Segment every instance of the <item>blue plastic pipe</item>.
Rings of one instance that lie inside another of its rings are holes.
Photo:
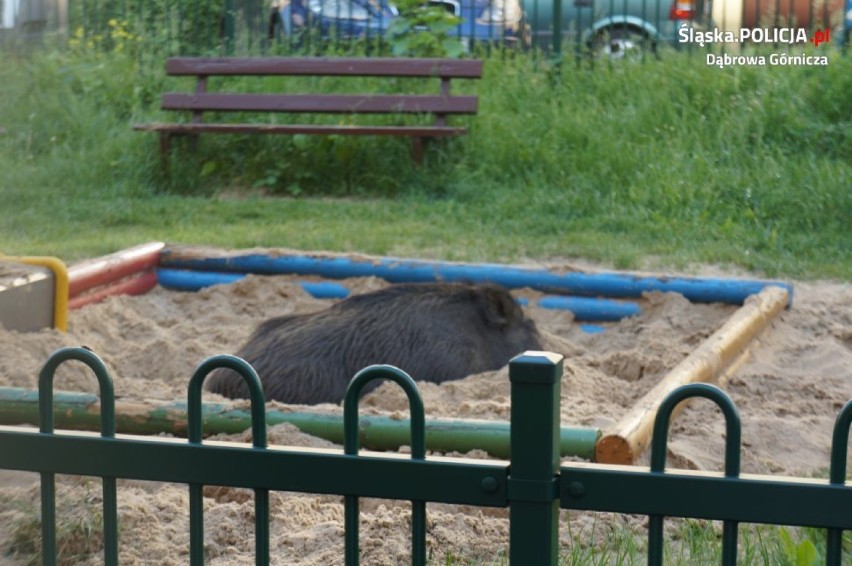
[[[640,306],[634,303],[582,297],[546,296],[539,299],[536,305],[542,308],[571,311],[577,321],[615,321],[641,313]],[[215,272],[202,272],[186,270],[166,269],[157,269],[158,283],[165,288],[184,291],[196,291],[217,284],[228,284],[243,279],[247,274]],[[314,297],[322,299],[347,297],[350,291],[342,285],[330,282],[299,282],[303,289]],[[518,298],[519,304],[526,305],[529,301],[525,298]]]
[[[543,296],[534,305],[547,309],[572,311],[576,321],[617,321],[627,317],[641,314],[641,309],[637,303],[582,297],[555,296]],[[518,298],[518,303],[525,306],[529,301],[524,298]]]
[[[246,273],[224,273],[204,272],[170,269],[157,269],[157,280],[160,285],[168,289],[187,291],[196,291],[213,285],[233,283],[246,277]],[[349,289],[342,285],[330,282],[317,282],[299,281],[300,286],[313,297],[319,299],[346,298],[350,293]]]
[[[164,267],[211,271],[247,273],[316,275],[334,279],[375,276],[393,282],[458,281],[495,283],[510,289],[528,287],[542,291],[576,295],[618,298],[641,297],[642,293],[650,291],[677,292],[693,302],[718,302],[742,304],[748,296],[755,294],[769,285],[785,288],[789,296],[788,307],[792,304],[793,286],[785,282],[771,281],[673,277],[649,277],[632,274],[567,272],[555,273],[544,269],[522,268],[493,264],[465,264],[391,258],[357,259],[342,257],[313,256],[300,254],[276,256],[260,254],[207,258],[194,258],[166,248],[161,255],[160,265]]]

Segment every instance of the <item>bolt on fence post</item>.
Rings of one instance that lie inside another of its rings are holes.
[[[518,565],[547,564],[556,566],[558,559],[558,531],[559,509],[557,474],[560,466],[560,399],[563,355],[546,352],[527,352],[510,360],[509,369],[511,392],[510,470],[507,484],[510,518],[509,562]]]

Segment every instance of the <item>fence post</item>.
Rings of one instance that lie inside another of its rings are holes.
[[[517,565],[556,565],[558,560],[558,530],[559,508],[557,474],[560,464],[560,398],[563,355],[546,352],[526,352],[510,361],[509,368],[511,391],[510,469],[507,487],[508,491],[510,522],[509,561]]]
[[[66,41],[70,36],[68,18],[68,0],[57,0],[56,6],[57,14],[57,20],[58,30],[62,39]]]
[[[553,0],[552,13],[552,24],[553,28],[552,45],[552,60],[557,66],[561,63],[562,57],[562,44],[563,40],[562,17],[562,0]]]
[[[225,55],[232,55],[234,51],[235,39],[235,5],[234,0],[225,0],[224,5],[224,11],[223,32],[225,44]]]

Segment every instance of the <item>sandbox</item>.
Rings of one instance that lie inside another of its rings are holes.
[[[323,309],[329,300],[312,297],[303,283],[323,283],[313,275],[247,275],[228,285],[216,285],[189,294],[155,287],[137,296],[112,296],[103,286],[149,285],[156,266],[142,262],[143,268],[86,290],[109,298],[70,312],[67,334],[48,329],[35,333],[0,331],[0,386],[33,389],[38,369],[52,350],[64,346],[84,344],[104,357],[116,380],[116,393],[125,399],[171,401],[185,397],[186,382],[195,365],[206,356],[235,350],[258,321],[277,315]],[[744,415],[743,471],[795,475],[816,475],[827,468],[832,419],[851,393],[852,293],[844,284],[797,283],[795,308],[784,310],[789,298],[772,300],[771,314],[755,314],[761,328],[742,343],[731,340],[728,354],[710,351],[698,372],[727,380],[726,388]],[[568,310],[545,308],[538,303],[551,292],[522,288],[515,295],[528,301],[528,311],[546,334],[548,348],[566,356],[562,401],[562,424],[616,432],[662,380],[702,348],[723,327],[750,304],[692,303],[676,292],[645,290],[630,300],[641,312],[615,320],[590,321],[605,331],[590,334]],[[289,557],[281,563],[326,564],[340,556],[340,503],[335,497],[277,493],[273,506],[273,546]],[[142,539],[122,541],[122,563],[143,563],[150,555],[165,563],[183,563],[167,549],[181,542],[187,519],[179,508],[186,494],[179,486],[151,486],[128,482],[119,511],[130,523],[155,514]],[[510,411],[505,369],[442,384],[420,384],[428,418],[506,420]],[[430,544],[462,556],[490,556],[505,543],[507,528],[504,514],[498,510],[467,512],[452,506],[430,505]],[[669,466],[702,470],[721,470],[723,425],[716,409],[699,401],[684,411],[672,427]],[[221,503],[212,514],[209,563],[251,563],[251,537],[241,535],[240,517],[250,510],[250,501],[231,490],[208,493],[207,500]],[[406,561],[405,504],[377,501],[362,507],[363,539],[378,541],[364,550],[370,564]],[[366,412],[404,419],[405,407],[400,391],[384,385],[363,401]],[[278,425],[269,432],[272,442],[330,447],[332,443],[302,434],[291,425]],[[94,392],[93,379],[79,368],[69,368],[57,381],[57,389]],[[336,281],[353,294],[389,284],[378,276],[363,276]],[[86,491],[84,483],[71,479],[67,487],[70,499]],[[340,407],[323,406],[300,409],[334,414]],[[9,488],[12,497],[26,497],[28,486]],[[174,517],[167,520],[154,509],[175,508]],[[648,461],[641,448],[634,461],[642,466]],[[592,525],[589,518],[576,517],[580,527]],[[557,273],[571,271],[564,266],[549,266]],[[486,456],[475,449],[466,456]]]
[[[611,322],[641,315],[642,309],[634,300],[649,292],[674,292],[693,302],[746,304],[674,368],[628,413],[600,439],[600,430],[580,430],[588,445],[578,447],[572,439],[562,456],[579,456],[607,463],[632,464],[648,446],[656,406],[677,386],[693,382],[711,382],[735,370],[747,354],[748,345],[784,307],[792,306],[793,288],[789,283],[746,279],[678,277],[487,264],[472,264],[275,250],[232,251],[168,245],[154,241],[77,264],[54,282],[56,300],[49,303],[39,296],[18,303],[42,307],[43,302],[54,306],[56,324],[61,330],[68,315],[61,308],[77,309],[112,296],[144,294],[157,285],[170,290],[195,291],[216,285],[232,284],[252,274],[313,278],[293,280],[304,292],[317,299],[343,299],[352,293],[346,285],[316,278],[351,280],[367,277],[390,283],[441,281],[490,282],[516,291],[516,300],[525,306],[568,311],[575,321]],[[324,426],[311,427],[303,419],[300,429],[339,442],[340,433],[323,434]],[[432,442],[431,449],[446,450],[448,446],[474,448],[476,443]],[[592,333],[604,331],[602,325],[580,324],[580,330]],[[4,309],[9,321],[20,321],[18,310]],[[62,270],[47,260],[25,259],[29,263],[51,264],[56,273]],[[0,400],[16,396],[17,392],[5,391]],[[563,435],[578,438],[577,431],[563,430]],[[373,423],[374,437],[385,437]],[[398,448],[393,442],[376,446],[383,448]],[[35,288],[37,282],[24,282],[23,288]],[[170,410],[149,407],[150,414]],[[491,451],[492,455],[504,455],[505,449]],[[216,412],[227,412],[229,407],[218,406]],[[214,432],[236,430],[234,425]],[[471,436],[471,432],[458,432],[458,436]],[[165,424],[165,432],[175,429]],[[76,426],[70,419],[65,426]],[[399,426],[396,436],[406,427]]]

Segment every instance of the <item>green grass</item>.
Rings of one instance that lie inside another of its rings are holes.
[[[104,538],[103,517],[100,510],[101,496],[94,482],[86,481],[83,485],[84,489],[71,492],[61,492],[56,501],[55,541],[57,552],[56,565],[61,566],[73,566],[93,556],[103,556]],[[10,545],[1,549],[1,556],[8,560],[14,559],[16,564],[36,565],[42,563],[41,545],[42,541],[42,530],[41,509],[36,502],[29,500],[25,501],[8,497],[4,494],[0,494],[0,504],[7,508],[13,508],[18,513],[3,527],[8,531]]]
[[[566,66],[559,76],[528,56],[497,55],[487,61],[484,80],[455,88],[481,94],[479,115],[466,121],[472,131],[461,139],[431,145],[423,168],[412,165],[406,140],[339,136],[205,136],[196,155],[178,142],[169,179],[160,174],[155,135],[131,131],[131,123],[165,118],[156,107],[162,90],[191,88],[191,82],[164,78],[161,59],[138,51],[105,54],[48,50],[31,55],[9,54],[0,69],[0,189],[5,213],[0,218],[0,249],[7,254],[48,254],[72,261],[149,240],[234,247],[275,246],[482,261],[579,257],[623,267],[684,268],[706,262],[733,265],[773,276],[851,278],[852,270],[852,108],[852,59],[832,52],[828,68],[764,67],[723,69],[707,67],[699,55],[667,54],[663,60],[631,65]],[[383,88],[374,81],[357,81],[351,88]],[[252,83],[236,81],[228,88],[256,88]]]
[[[559,76],[528,56],[496,56],[487,62],[484,80],[453,88],[481,94],[479,115],[469,121],[469,136],[430,147],[426,165],[413,167],[406,142],[396,139],[325,137],[205,137],[197,156],[178,146],[171,178],[161,176],[154,136],[131,131],[130,123],[164,118],[156,108],[160,92],[190,85],[163,77],[160,58],[139,51],[105,54],[48,50],[32,54],[4,53],[0,76],[0,252],[16,255],[56,255],[72,262],[150,240],[234,247],[271,246],[478,261],[580,257],[624,267],[684,268],[706,262],[737,266],[774,276],[852,279],[852,58],[832,53],[828,68],[708,68],[700,57],[668,53],[662,61],[589,69],[566,65]],[[616,526],[604,539],[575,545],[562,561],[567,564],[644,564],[645,540]],[[721,548],[717,530],[700,521],[684,521],[666,545],[670,562],[686,564],[717,562]],[[745,528],[739,545],[744,564],[797,564],[778,527]],[[19,551],[36,553],[37,522],[18,524]],[[793,551],[811,544],[822,551],[824,533],[796,528]],[[471,563],[448,555],[435,563]],[[382,88],[374,82],[362,81],[357,88]],[[250,83],[237,81],[231,88],[255,88]]]
[[[782,527],[767,525],[740,525],[738,533],[738,564],[744,566],[810,566],[824,562],[825,552],[825,531],[819,529]],[[567,566],[640,566],[647,563],[647,542],[645,532],[617,521],[607,523],[595,521],[589,532],[571,533],[571,543],[569,548],[560,552],[559,564]],[[721,523],[694,519],[670,520],[674,524],[664,541],[664,564],[674,566],[690,566],[721,563],[722,557]],[[429,564],[452,566],[504,566],[510,563],[502,552],[493,558],[463,558],[448,552],[441,559],[433,558]],[[843,561],[852,556],[852,534],[843,539]]]

